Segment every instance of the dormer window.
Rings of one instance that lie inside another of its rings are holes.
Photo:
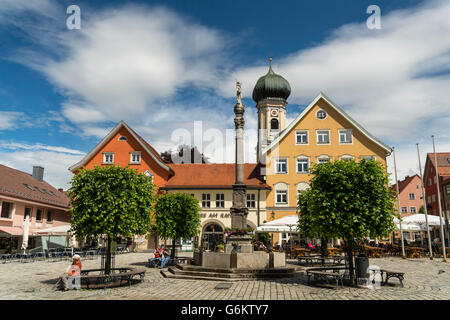
[[[103,155],[103,164],[113,164],[114,162],[114,152],[104,152]]]
[[[145,176],[149,177],[150,180],[153,184],[153,181],[154,175],[148,170],[147,169],[144,173]]]
[[[130,164],[140,164],[141,162],[141,151],[132,151],[134,152],[130,152]]]
[[[127,137],[125,136],[120,136],[118,139],[118,141],[128,141]]]

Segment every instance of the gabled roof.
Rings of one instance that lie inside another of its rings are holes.
[[[235,164],[225,163],[221,164],[169,164],[169,166],[176,172],[161,189],[206,189],[210,188],[215,189],[231,189],[235,181]],[[260,173],[260,165],[256,164],[246,163],[244,165],[244,183],[248,188],[259,189],[271,189],[264,181]]]
[[[450,176],[450,152],[436,152],[436,156],[438,164],[438,172],[439,176]],[[435,167],[436,167],[434,159],[434,153],[427,153],[427,157],[425,165],[424,174],[425,177],[429,176],[428,175],[429,165],[430,161],[434,168]]]
[[[367,138],[386,151],[388,155],[392,152],[391,148],[380,141],[371,134],[366,130],[346,113],[337,105],[323,93],[321,91],[316,98],[303,110],[295,120],[290,123],[272,143],[262,150],[262,153],[265,154],[280,142],[305,116],[315,105],[322,98],[344,118],[367,137]]]
[[[46,182],[36,180],[31,174],[21,171],[2,165],[0,165],[0,196],[2,195],[40,203],[60,207],[65,209],[69,209],[69,199],[65,193],[60,191]]]
[[[104,147],[104,145],[112,139],[123,126],[142,147],[155,161],[157,164],[165,170],[173,174],[173,170],[167,165],[157,151],[152,147],[140,136],[130,127],[122,120],[105,136],[97,146],[93,149],[80,161],[68,169],[73,172],[86,165],[86,163]]]
[[[412,181],[416,176],[420,181],[420,178],[418,174],[416,174],[412,176],[406,176],[404,180],[402,180],[398,181],[399,189],[399,193],[403,193],[402,192]],[[394,190],[396,189],[396,184],[394,184],[390,187]]]

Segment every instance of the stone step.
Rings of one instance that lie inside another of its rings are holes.
[[[161,271],[161,273],[165,278],[185,279],[198,280],[221,281],[247,281],[263,279],[269,279],[290,278],[295,277],[299,273],[285,274],[286,273],[278,274],[267,274],[263,276],[245,274],[241,274],[229,275],[227,277],[223,277],[224,274],[201,273],[191,272],[185,272],[175,271],[173,274],[173,270]]]
[[[200,278],[207,278],[211,280],[220,279],[239,279],[243,280],[248,279],[259,279],[282,278],[289,278],[294,277],[300,274],[294,271],[288,273],[284,272],[273,272],[265,273],[267,272],[255,273],[238,273],[240,272],[230,273],[211,272],[188,270],[183,270],[178,268],[170,267],[164,275],[169,274],[169,275],[189,277]]]
[[[176,268],[183,271],[200,272],[218,273],[223,274],[275,274],[282,273],[286,274],[291,273],[296,271],[297,267],[289,267],[270,269],[244,269],[222,268],[217,268],[205,267],[192,265],[188,265],[176,264]]]
[[[246,279],[230,278],[219,278],[203,277],[199,276],[185,275],[173,274],[167,271],[161,271],[161,273],[165,278],[176,279],[198,280],[218,281],[223,282],[231,282],[241,280],[239,281],[246,280]],[[250,279],[248,279],[248,280],[252,280]]]

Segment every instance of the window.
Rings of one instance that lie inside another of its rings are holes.
[[[302,158],[297,158],[297,173],[308,173],[309,171],[309,159],[306,157],[300,157]]]
[[[449,195],[450,195],[450,184],[446,185],[446,194]]]
[[[430,203],[431,203],[431,198],[429,195],[427,198],[427,202]]]
[[[306,144],[306,146],[309,142],[308,137],[308,131],[304,130],[306,131],[296,131],[296,144]]]
[[[415,200],[415,194],[413,193],[409,193],[409,199],[411,200]]]
[[[210,208],[210,194],[202,194],[202,208]]]
[[[103,164],[113,164],[114,162],[114,153],[112,152],[104,152],[103,155]]]
[[[327,117],[327,113],[323,110],[319,110],[318,112],[317,110],[316,117],[321,120],[322,120],[326,118]]]
[[[434,194],[430,197],[432,198],[432,202],[435,202],[436,200],[436,196]]]
[[[270,122],[271,124],[271,130],[278,130],[279,128],[279,123],[277,119],[273,118],[272,118]]]
[[[256,206],[256,195],[254,194],[247,194],[247,208],[255,208]]]
[[[299,182],[301,183],[298,183],[296,187],[297,195],[297,200],[298,198],[298,197],[301,192],[306,190],[310,188],[309,184],[304,182]]]
[[[401,207],[402,214],[403,213],[407,213],[407,207]]]
[[[330,157],[326,155],[323,155],[318,157],[318,162],[319,164],[326,163],[330,161]]]
[[[118,141],[127,141],[128,140],[126,136],[120,136],[118,139]]]
[[[148,170],[147,169],[144,173],[144,175],[148,177],[153,184],[154,175]]]
[[[432,184],[432,180],[433,179],[429,178],[429,186],[433,185]]]
[[[287,173],[287,159],[276,159],[275,164],[275,173]]]
[[[47,211],[47,223],[52,223],[52,213],[51,211]]]
[[[4,201],[2,202],[1,213],[1,218],[6,218],[11,219],[12,215],[13,203],[8,202]]]
[[[352,130],[350,129],[342,129],[340,130],[339,131],[339,143],[342,144],[352,144]]]
[[[141,162],[141,151],[132,151],[134,152],[130,152],[130,163],[135,164],[140,164]]]
[[[42,209],[37,209],[36,214],[36,221],[42,221],[42,217],[43,211]]]
[[[362,156],[359,158],[366,160],[376,160],[376,157],[374,156]]]
[[[276,203],[279,204],[287,204],[287,190],[276,190]]]
[[[224,208],[224,194],[216,194],[216,207],[219,208]]]
[[[316,132],[317,136],[317,144],[330,144],[330,131],[328,130],[319,130]]]
[[[410,212],[412,213],[416,213],[416,207],[412,206],[411,208],[410,206]]]
[[[31,208],[25,208],[24,217],[24,221],[28,215],[29,218],[29,221],[31,221]]]
[[[346,160],[350,161],[354,160],[354,157],[351,155],[343,155],[339,157],[339,160]]]

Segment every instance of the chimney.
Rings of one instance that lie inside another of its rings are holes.
[[[63,188],[58,188],[59,193],[60,192],[64,192]]]
[[[41,182],[43,181],[44,169],[43,167],[37,166],[33,166],[33,172],[32,177]]]

